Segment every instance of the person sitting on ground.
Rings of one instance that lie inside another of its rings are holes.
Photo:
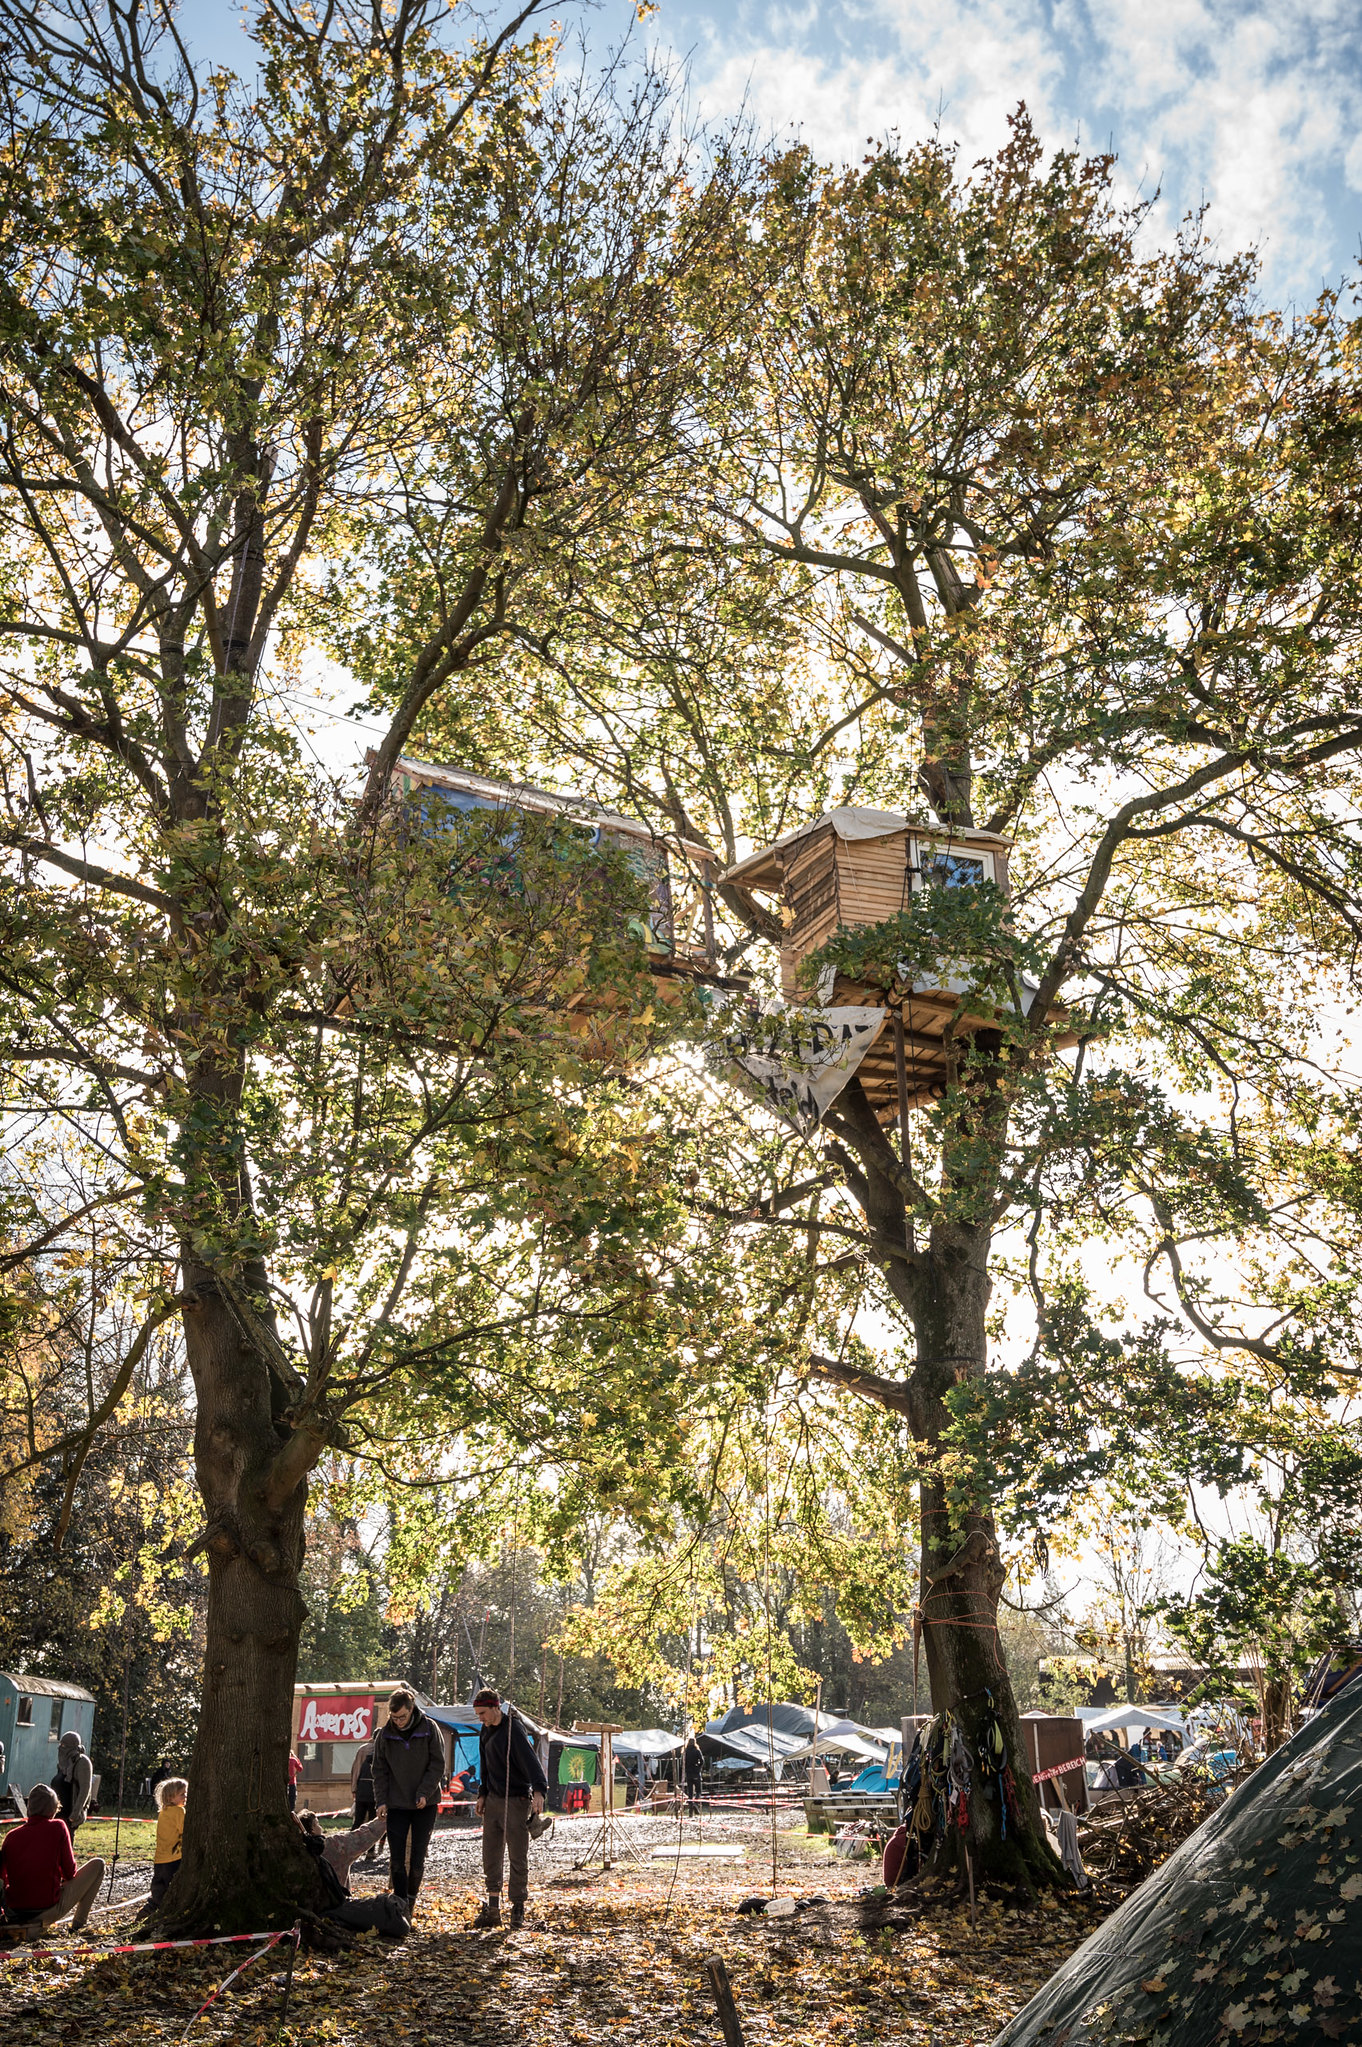
[[[188,1787],[188,1779],[169,1775],[159,1783],[154,1796],[157,1809],[153,1870],[148,1912],[155,1912],[160,1906],[180,1866]]]
[[[59,1815],[57,1794],[48,1784],[37,1784],[27,1798],[28,1817],[6,1834],[0,1846],[0,1876],[3,1880],[5,1915],[10,1925],[47,1929],[72,1914],[72,1932],[84,1928],[106,1870],[104,1860],[94,1857],[77,1867],[67,1824]]]
[[[379,1807],[386,1810],[392,1890],[396,1896],[414,1909],[438,1807],[439,1790],[445,1767],[444,1741],[439,1728],[418,1708],[414,1694],[402,1685],[390,1694],[388,1717],[375,1738],[373,1766],[374,1794]]]
[[[317,1816],[308,1809],[295,1815],[304,1843],[316,1862],[321,1911],[341,1925],[356,1931],[375,1929],[385,1938],[402,1940],[410,1930],[410,1909],[406,1899],[390,1891],[355,1899],[349,1891],[348,1871],[366,1843],[377,1839],[386,1821],[382,1814],[362,1827],[330,1836],[324,1834]]]
[[[349,1895],[349,1874],[353,1865],[374,1843],[381,1841],[386,1825],[386,1813],[382,1812],[358,1827],[329,1834],[324,1834],[317,1815],[307,1809],[295,1815],[297,1823],[309,1841],[321,1840],[320,1857],[336,1874],[345,1893]]]
[[[497,1692],[490,1687],[477,1691],[472,1703],[480,1723],[480,1791],[475,1810],[483,1822],[482,1856],[487,1900],[473,1924],[483,1929],[501,1924],[500,1902],[505,1858],[509,1857],[510,1929],[522,1927],[528,1894],[528,1855],[531,1821],[543,1812],[548,1786],[546,1775],[519,1717],[509,1706],[504,1712]]]
[[[56,1774],[51,1781],[59,1802],[58,1810],[73,1840],[79,1828],[86,1818],[93,1784],[92,1760],[85,1751],[79,1731],[70,1730],[61,1736],[58,1748],[58,1765]]]

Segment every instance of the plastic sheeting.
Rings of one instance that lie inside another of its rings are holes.
[[[612,1737],[612,1751],[617,1756],[627,1755],[655,1757],[670,1754],[683,1748],[684,1736],[654,1728],[633,1731],[627,1730]]]
[[[1085,1736],[1095,1732],[1109,1732],[1118,1729],[1135,1731],[1147,1727],[1176,1732],[1185,1736],[1187,1722],[1180,1713],[1135,1705],[1123,1705],[1094,1714],[1086,1710],[1079,1709]]]
[[[1362,1685],[1345,1689],[1257,1771],[1077,1951],[998,2037],[993,2047],[1197,2047],[1283,2042],[1299,2047],[1362,2037]]]

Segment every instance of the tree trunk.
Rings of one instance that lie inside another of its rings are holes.
[[[299,1589],[307,1483],[297,1483],[281,1505],[270,1498],[270,1474],[288,1430],[272,1413],[272,1373],[211,1274],[185,1251],[186,1280],[196,1303],[185,1314],[187,1354],[197,1394],[196,1466],[208,1524],[204,1539],[209,1574],[203,1695],[192,1758],[182,1866],[167,1897],[167,1912],[176,1927],[253,1931],[289,1925],[299,1906],[314,1901],[315,1870],[289,1811],[287,1793],[294,1677],[304,1606]]]
[[[1291,1704],[1292,1686],[1290,1676],[1266,1674],[1262,1689],[1262,1717],[1264,1753],[1270,1754],[1283,1744],[1291,1730]]]
[[[962,1728],[972,1767],[968,1825],[964,1831],[976,1882],[1030,1889],[1068,1886],[1069,1880],[1048,1845],[997,1629],[998,1603],[1004,1577],[993,1514],[975,1481],[942,1452],[951,1417],[944,1398],[957,1382],[981,1371],[986,1356],[988,1231],[939,1223],[932,1231],[925,1269],[915,1286],[913,1314],[919,1354],[906,1390],[908,1414],[917,1449],[921,1522],[920,1626],[934,1713],[951,1712]],[[1004,1835],[997,1783],[986,1778],[978,1765],[979,1729],[990,1707],[998,1714],[1017,1793],[1016,1808],[1009,1804]],[[956,1857],[956,1845],[948,1838],[942,1859]]]

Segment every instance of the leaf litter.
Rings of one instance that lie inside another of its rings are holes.
[[[870,1895],[871,1867],[840,1862],[800,1836],[782,1836],[779,1890],[802,1908],[791,1918],[736,1912],[743,1898],[770,1893],[770,1865],[748,1827],[706,1825],[706,1839],[748,1839],[749,1859],[739,1866],[687,1862],[626,1864],[607,1873],[557,1869],[533,1887],[524,1930],[472,1931],[480,1893],[454,1873],[428,1874],[411,1939],[395,1946],[368,1934],[340,1955],[303,1952],[297,1961],[288,2022],[279,2025],[286,1963],[271,1955],[194,2025],[190,2042],[229,2042],[245,2047],[598,2047],[606,2039],[626,2047],[722,2047],[722,2031],[702,1970],[706,1956],[719,1952],[728,1965],[748,2047],[847,2047],[895,2041],[930,2047],[984,2047],[1086,1935],[1114,1899],[1071,1898],[1026,1912],[983,1897],[974,1930],[966,1909]],[[54,1957],[11,1961],[0,1971],[0,2044],[177,2043],[195,2009],[227,1972],[220,1949],[74,1963]],[[128,1933],[114,1920],[94,1937],[112,1946]]]

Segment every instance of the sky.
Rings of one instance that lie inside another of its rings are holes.
[[[630,0],[557,0],[553,14],[600,54],[628,33],[686,64],[697,109],[718,120],[746,108],[763,134],[799,133],[825,161],[853,160],[891,130],[910,141],[939,125],[969,161],[998,147],[1017,102],[1025,101],[1046,144],[1116,151],[1126,192],[1160,198],[1150,226],[1167,235],[1186,212],[1208,205],[1208,229],[1224,253],[1253,246],[1262,256],[1264,294],[1276,304],[1302,306],[1357,272],[1362,221],[1362,9],[1355,0],[957,0],[947,9],[929,0],[663,0],[640,30]],[[196,53],[246,68],[239,0],[181,0],[181,22]]]

